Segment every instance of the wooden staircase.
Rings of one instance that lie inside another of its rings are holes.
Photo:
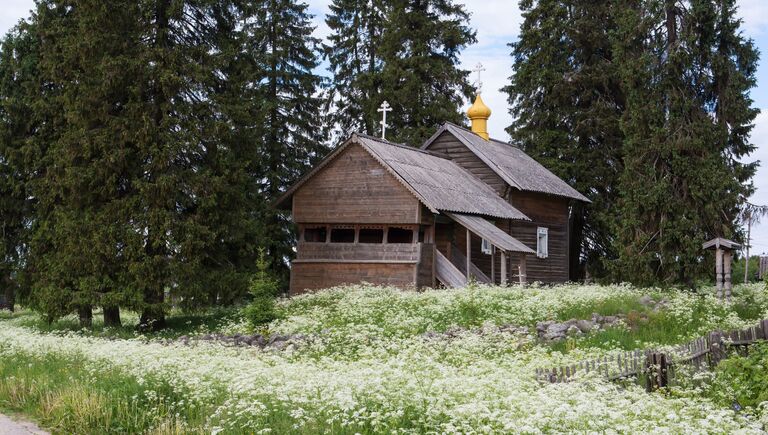
[[[465,276],[464,270],[466,269],[466,257],[456,245],[452,245],[451,250],[451,257],[452,262],[460,272]],[[488,276],[473,263],[470,263],[470,276],[474,277],[477,282],[489,284],[491,280]]]
[[[450,260],[437,250],[435,250],[436,257],[435,258],[435,271],[437,280],[447,287],[464,287],[467,283],[466,277]]]

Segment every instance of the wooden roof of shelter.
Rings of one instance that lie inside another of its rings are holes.
[[[445,213],[449,217],[477,235],[485,239],[498,248],[507,252],[516,252],[530,254],[536,253],[520,241],[506,233],[491,222],[483,218],[478,216],[454,213]]]
[[[740,249],[741,245],[731,240],[719,237],[706,242],[702,245],[702,249],[722,249],[731,250]]]
[[[447,131],[451,133],[507,183],[511,186],[523,191],[539,192],[587,202],[591,201],[547,169],[516,146],[491,138],[487,140],[470,131],[451,123],[446,123],[421,147],[425,149],[444,132]]]
[[[489,186],[453,162],[437,154],[404,145],[392,143],[381,139],[353,132],[351,137],[329,155],[283,194],[275,203],[280,207],[286,207],[294,192],[351,144],[359,144],[426,206],[434,213],[445,212],[454,212],[475,214],[506,219],[531,220],[502,198]]]

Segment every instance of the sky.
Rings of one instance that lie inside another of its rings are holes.
[[[477,43],[465,49],[460,56],[463,69],[472,70],[477,63],[482,63],[486,71],[482,73],[483,99],[493,112],[488,126],[491,136],[501,140],[510,140],[504,128],[512,123],[505,95],[499,91],[507,82],[512,70],[512,61],[508,44],[516,40],[522,18],[515,0],[461,0],[471,14],[471,25],[477,32]],[[744,161],[761,160],[765,164],[758,171],[753,181],[757,190],[750,200],[753,204],[768,205],[768,0],[740,0],[739,13],[744,21],[742,29],[746,36],[753,39],[757,47],[766,58],[761,60],[757,75],[758,84],[751,94],[757,108],[763,110],[755,121],[755,127],[752,133],[752,142],[758,149]],[[2,0],[3,5],[0,11],[0,34],[4,34],[19,20],[28,16],[34,0]],[[315,36],[323,38],[329,34],[323,19],[328,11],[329,0],[307,0],[316,25]],[[768,217],[764,222],[752,228],[752,254],[768,253]],[[465,108],[469,107],[468,101]]]

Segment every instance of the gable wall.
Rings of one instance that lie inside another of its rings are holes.
[[[448,132],[444,132],[429,145],[428,149],[432,151],[443,153],[460,166],[490,186],[501,196],[503,196],[507,185],[501,177],[500,177],[478,157],[454,136]]]
[[[419,223],[419,212],[421,205],[418,199],[360,145],[352,144],[296,191],[293,197],[293,218],[296,223]]]

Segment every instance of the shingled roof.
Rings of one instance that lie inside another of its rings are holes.
[[[354,134],[284,193],[276,202],[277,206],[285,205],[296,190],[350,145],[359,144],[378,161],[425,205],[433,212],[455,212],[482,215],[504,219],[531,220],[498,195],[493,189],[452,161],[431,152],[387,141],[358,133]]]
[[[431,143],[443,133],[447,131],[460,141],[507,183],[511,186],[520,190],[544,193],[587,202],[591,201],[517,147],[511,144],[492,139],[487,141],[476,134],[470,131],[451,123],[446,123],[423,145],[422,149],[427,149]]]

